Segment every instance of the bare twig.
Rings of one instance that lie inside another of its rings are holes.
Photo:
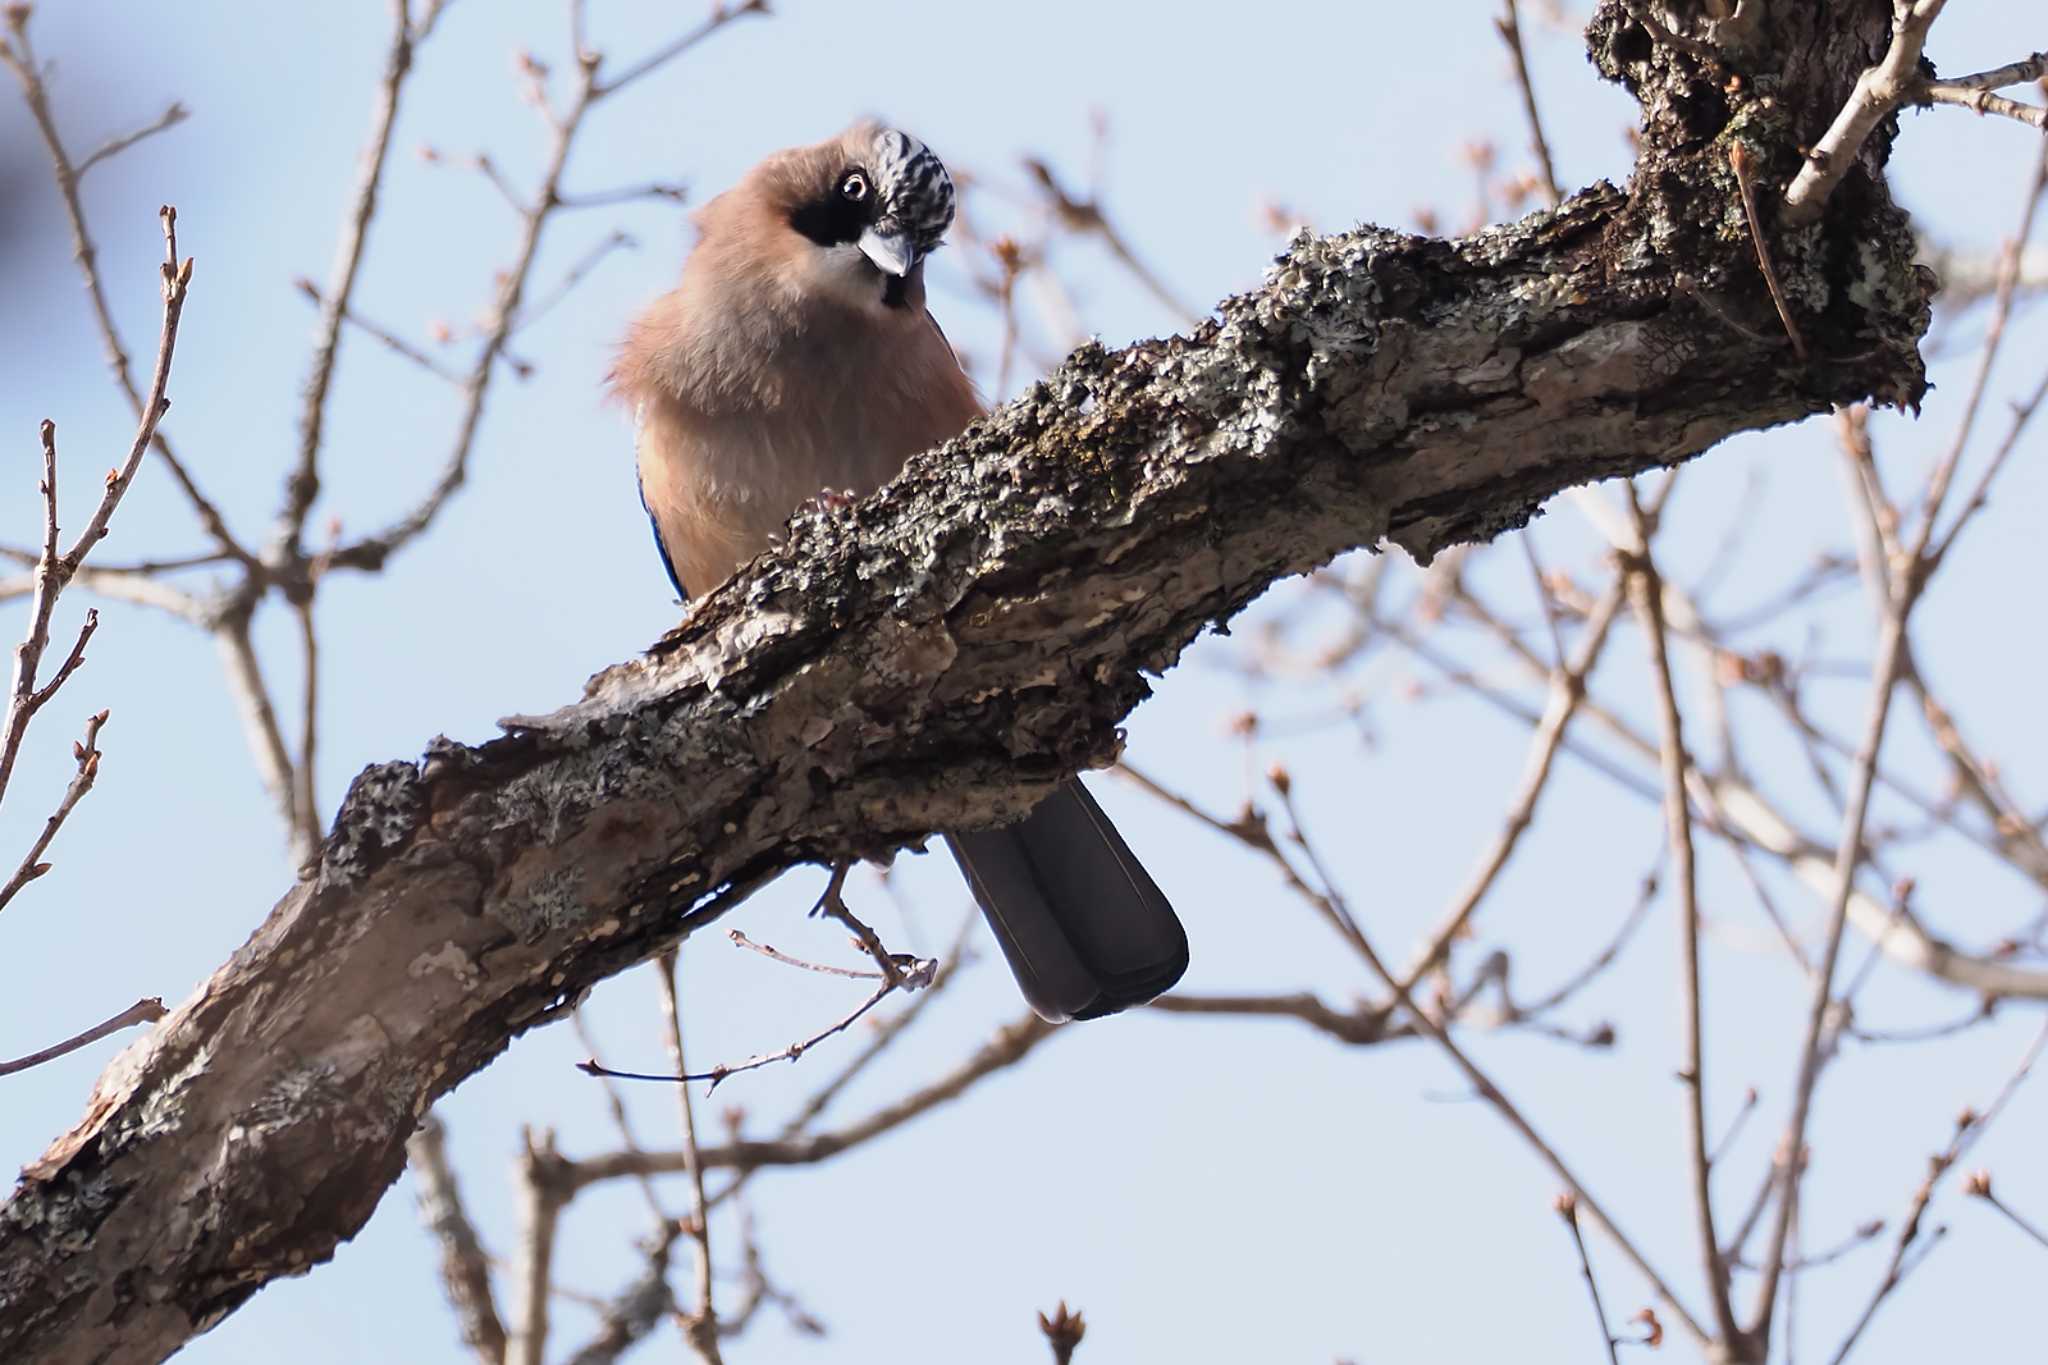
[[[544,1365],[555,1237],[560,1210],[574,1192],[560,1177],[562,1162],[556,1151],[552,1130],[543,1130],[538,1136],[525,1129],[520,1167],[520,1247],[517,1276],[522,1292],[519,1322],[508,1344],[508,1365]]]
[[[38,688],[38,673],[49,636],[49,622],[59,596],[79,571],[84,559],[105,535],[113,513],[131,485],[169,401],[165,395],[183,307],[192,272],[192,260],[178,261],[174,209],[167,205],[160,211],[166,243],[166,262],[162,269],[163,314],[157,356],[145,407],[125,461],[109,473],[97,507],[68,551],[58,555],[55,427],[46,420],[42,425],[44,516],[43,552],[36,567],[29,626],[22,642],[16,649],[4,729],[0,729],[0,796],[5,793],[29,721],[55,690]],[[60,671],[59,683],[77,666],[77,649]]]
[[[2025,59],[1996,68],[1964,76],[1942,79],[1941,84],[1955,90],[1994,90],[2048,78],[2048,52],[2038,52]]]
[[[733,21],[755,14],[767,14],[767,0],[742,0],[734,5],[717,4],[704,22],[593,88],[593,97],[600,98],[611,95],[649,75],[690,50]]]
[[[1833,1365],[1842,1365],[1884,1302],[1919,1261],[1908,1256],[1920,1234],[1921,1223],[1940,1179],[1962,1159],[2024,1082],[2048,1044],[2048,1025],[2044,1025],[2023,1053],[2015,1069],[1988,1106],[1981,1111],[1965,1109],[1958,1117],[1948,1146],[1930,1159],[1928,1173],[1913,1193],[1895,1241],[1892,1254],[1875,1290],[1833,1357]],[[1942,1228],[1935,1228],[1927,1249],[1946,1231]]]
[[[74,251],[112,374],[137,417],[148,426],[152,442],[208,532],[223,551],[255,573],[262,569],[258,560],[235,540],[215,505],[202,493],[163,435],[156,428],[162,394],[153,388],[148,399],[135,383],[128,356],[112,318],[97,267],[97,251],[89,231],[79,191],[79,172],[72,164],[54,120],[43,78],[24,22],[14,28],[19,51],[0,43],[0,62],[14,72],[50,158],[71,231]],[[159,366],[167,359],[159,345]],[[177,288],[182,305],[183,284]],[[175,257],[174,237],[170,255]]]
[[[462,385],[463,378],[417,345],[407,341],[389,329],[360,315],[351,309],[343,312],[344,322],[356,327],[401,357],[448,383]],[[318,307],[324,307],[322,293],[310,280],[301,278],[296,283],[298,290]]]
[[[300,745],[294,772],[296,784],[293,807],[301,836],[309,849],[318,846],[324,827],[320,814],[316,774],[316,759],[318,732],[320,656],[313,604],[310,598],[293,604],[293,613],[299,628],[303,676],[303,701],[300,730]]]
[[[252,640],[250,614],[254,604],[245,596],[213,623],[213,633],[229,691],[243,722],[247,744],[256,761],[261,780],[288,832],[294,863],[302,863],[317,850],[321,831],[309,810],[300,810],[298,782],[293,761]]]
[[[605,258],[620,249],[633,250],[639,244],[631,235],[622,231],[614,231],[601,240],[571,266],[554,290],[523,309],[517,322],[517,331],[532,325],[549,312],[571,293]]]
[[[408,1163],[412,1171],[421,1218],[441,1250],[441,1282],[458,1322],[462,1338],[481,1365],[502,1365],[506,1357],[507,1337],[495,1303],[487,1257],[462,1202],[459,1186],[446,1155],[444,1130],[438,1119],[430,1113],[407,1143]]]
[[[1551,152],[1541,120],[1538,103],[1525,55],[1519,23],[1517,0],[1502,0],[1502,16],[1495,20],[1495,26],[1509,51],[1532,139],[1532,150],[1537,158],[1541,185],[1549,205],[1555,207],[1562,201],[1563,195],[1556,176]]]
[[[936,962],[922,959],[906,971],[899,968],[899,981],[885,981],[857,1007],[834,1023],[812,1035],[773,1052],[758,1054],[739,1062],[719,1064],[702,1073],[690,1073],[679,1068],[671,1075],[613,1070],[590,1060],[578,1063],[578,1069],[592,1076],[632,1080],[676,1083],[686,1088],[688,1082],[708,1081],[713,1089],[732,1075],[761,1068],[780,1061],[797,1061],[820,1042],[843,1032],[898,988],[915,989],[936,971]]]
[[[1792,1110],[1781,1145],[1786,1152],[1797,1153],[1804,1147],[1806,1126],[1822,1063],[1834,980],[1857,871],[1866,852],[1863,835],[1877,764],[1904,649],[1907,620],[1919,575],[1914,574],[1883,625],[1873,672],[1869,714],[1850,789],[1844,823],[1833,867],[1835,888],[1829,910],[1827,938],[1814,975],[1812,998],[1794,1088]],[[1765,1261],[1751,1335],[1753,1340],[1767,1340],[1802,1162],[1786,1161],[1775,1223]]]
[[[95,165],[117,155],[147,138],[177,125],[188,117],[189,112],[181,103],[173,101],[157,119],[126,134],[112,138],[80,160],[74,171],[75,176],[81,178]]]
[[[1734,1344],[1740,1335],[1719,1250],[1712,1203],[1705,1119],[1699,916],[1691,816],[1685,783],[1690,761],[1685,749],[1681,718],[1669,660],[1662,600],[1664,583],[1654,563],[1650,525],[1631,482],[1623,482],[1637,538],[1637,556],[1631,565],[1636,611],[1648,644],[1659,703],[1665,797],[1664,806],[1682,922],[1680,926],[1683,1058],[1680,1079],[1687,1096],[1686,1142],[1697,1231],[1709,1295],[1721,1341]]]
[[[1910,98],[1920,85],[1919,62],[1929,29],[1944,7],[1946,0],[1893,0],[1893,38],[1882,60],[1860,74],[1853,92],[1821,139],[1815,145],[1784,193],[1785,221],[1792,226],[1818,219],[1827,199],[1847,173],[1868,136],[1899,104]]]
[[[1015,1065],[1058,1030],[1029,1013],[1001,1028],[976,1052],[949,1071],[865,1117],[837,1130],[765,1141],[739,1141],[701,1148],[701,1168],[745,1171],[816,1164],[880,1136],[960,1096],[986,1076]],[[681,1151],[621,1152],[568,1164],[564,1177],[573,1190],[597,1182],[640,1175],[684,1172],[688,1156]]]
[[[1189,329],[1201,325],[1201,316],[1180,302],[1157,275],[1137,254],[1109,220],[1098,201],[1077,199],[1064,188],[1047,163],[1037,158],[1027,158],[1023,163],[1026,171],[1039,186],[1061,224],[1075,234],[1096,236],[1132,277]]]
[[[285,500],[272,538],[289,553],[298,551],[307,516],[320,491],[319,462],[326,406],[342,332],[374,215],[404,82],[412,66],[414,36],[406,0],[389,0],[393,30],[374,106],[371,131],[361,159],[331,274],[320,305],[311,371],[305,385],[296,467],[287,479]]]
[[[2039,130],[2048,131],[2048,108],[2016,100],[1981,89],[1959,88],[1944,81],[1919,85],[1917,92],[1921,100],[1930,104],[1944,104],[1966,108],[1979,115],[1995,115],[2011,119]]]
[[[1729,162],[1737,180],[1739,192],[1756,255],[1769,292],[1796,357],[1803,363],[1808,359],[1808,352],[1802,335],[1793,317],[1790,305],[1765,242],[1763,226],[1758,215],[1750,155],[1744,143],[1738,140],[1729,145]]]
[[[150,997],[138,1001],[126,1009],[97,1025],[52,1046],[11,1061],[0,1061],[0,1077],[32,1068],[77,1050],[122,1029],[141,1023],[152,1023],[164,1018],[167,1013],[160,997]]]
[[[1971,1175],[1965,1185],[1966,1192],[1985,1203],[2002,1215],[2015,1227],[2039,1246],[2048,1249],[2048,1235],[2004,1202],[1994,1193],[1989,1172],[1980,1170]]]
[[[1734,1143],[1757,1107],[1760,1096],[1755,1087],[1750,1087],[1745,1092],[1743,1103],[1721,1139],[1712,1148],[1707,1158],[1709,1167],[1718,1165]]]
[[[642,184],[586,193],[564,193],[557,196],[558,206],[568,210],[615,206],[649,199],[678,204],[686,202],[688,197],[688,187],[682,183],[654,181]]]
[[[1522,776],[1500,830],[1421,951],[1399,976],[1400,993],[1406,993],[1444,958],[1506,866],[1524,832],[1529,828],[1572,720],[1584,699],[1586,678],[1599,659],[1613,620],[1625,599],[1625,577],[1618,575],[1588,617],[1575,659],[1552,673],[1549,699],[1531,740]]]
[[[2017,281],[2018,254],[2031,234],[2048,176],[2048,146],[2044,150],[2025,194],[2018,228],[2002,254],[1999,277],[1983,343],[1954,437],[1930,478],[1922,509],[1922,522],[1915,554],[1924,555],[1953,479],[1985,401],[1990,378],[2007,333]],[[1953,539],[1953,534],[1942,543],[1944,551]],[[2002,461],[1994,461],[1990,471],[1994,472]]]
[[[1554,1207],[1568,1227],[1574,1244],[1582,1276],[1587,1286],[1609,1365],[1619,1365],[1616,1339],[1608,1323],[1578,1220],[1577,1211],[1577,1196],[1569,1190],[1559,1194],[1553,1202]]]
[[[767,944],[755,942],[738,929],[728,930],[728,938],[736,946],[759,954],[786,965],[812,972],[854,979],[881,980],[883,975],[878,971],[846,968],[811,962],[788,955]]]
[[[103,709],[88,719],[83,740],[73,746],[77,768],[58,805],[14,873],[0,890],[0,911],[4,909],[21,888],[50,870],[50,864],[40,860],[77,803],[91,790],[97,775],[101,753],[96,746],[96,737],[111,713]],[[89,613],[87,631],[81,635],[80,648],[91,628],[92,618]],[[61,673],[49,686],[52,691],[64,678]]]
[[[713,1262],[702,1163],[698,1145],[693,1102],[687,1085],[678,1085],[677,1091],[691,1213],[686,1230],[695,1248],[695,1310],[683,1315],[685,1337],[705,1365],[720,1365],[719,1326],[713,1295]],[[660,979],[663,1017],[672,1066],[678,1076],[687,1075],[677,979],[680,955],[672,950],[660,956],[655,963]]]
[[[1446,1025],[1418,1005],[1407,985],[1396,977],[1353,918],[1340,912],[1335,916],[1357,956],[1393,995],[1392,1007],[1404,1011],[1424,1034],[1431,1038],[1478,1093],[1516,1132],[1577,1198],[1581,1206],[1598,1221],[1618,1248],[1688,1332],[1701,1346],[1711,1345],[1711,1337],[1610,1214],[1606,1212],[1554,1148],[1535,1128],[1520,1109],[1452,1038]],[[1297,828],[1297,841],[1306,842]]]
[[[643,1245],[646,1260],[639,1274],[612,1298],[597,1305],[601,1320],[598,1332],[590,1341],[564,1359],[564,1365],[612,1365],[631,1347],[644,1340],[677,1311],[667,1276],[673,1244],[682,1229],[673,1223]]]
[[[410,511],[371,535],[336,549],[326,559],[332,567],[373,572],[429,528],[466,479],[469,459],[478,434],[493,375],[523,317],[521,306],[548,221],[560,206],[561,186],[572,149],[587,112],[598,102],[655,71],[735,21],[767,10],[762,0],[749,0],[733,6],[717,6],[706,20],[608,81],[599,81],[600,56],[581,52],[576,63],[576,83],[566,112],[548,116],[551,139],[538,189],[524,213],[513,264],[499,275],[499,286],[481,348],[463,384],[465,399],[454,442],[432,487]]]
[[[1988,504],[1990,488],[2015,448],[2030,422],[2048,399],[2048,371],[2029,396],[2014,406],[2007,431],[1959,512],[1956,519],[1930,553],[1937,563],[1944,559],[1958,536],[1971,519]],[[1993,324],[2001,336],[2018,280],[2020,253],[2025,244],[2042,199],[2048,196],[2048,138],[2044,138],[2028,193],[2027,204],[2019,230],[2001,256]],[[1993,336],[1987,335],[1986,350],[1993,344]]]

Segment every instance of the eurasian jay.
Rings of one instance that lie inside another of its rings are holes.
[[[983,411],[979,398],[925,304],[924,259],[939,246],[954,216],[954,188],[942,163],[917,138],[865,121],[829,141],[772,155],[694,216],[701,235],[676,289],[658,299],[631,324],[611,380],[635,411],[640,492],[668,578],[684,598],[707,591],[773,542],[791,513],[810,498],[871,491],[897,473],[906,459],[959,433]],[[1170,905],[1078,780],[1069,780],[1014,826],[946,837],[1030,1005],[1049,1021],[1098,1017],[1147,1001],[1174,984],[1187,966],[1187,938]]]

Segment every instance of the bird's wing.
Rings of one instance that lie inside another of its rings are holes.
[[[680,601],[688,602],[689,594],[682,584],[669,550],[663,539],[659,522],[646,498],[644,479],[636,473],[636,488],[643,510],[647,514],[655,545],[663,567]],[[641,404],[636,410],[636,447],[643,432],[645,417],[645,405]]]

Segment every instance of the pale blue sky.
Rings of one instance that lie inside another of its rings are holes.
[[[794,1337],[771,1312],[729,1355],[742,1361],[1044,1360],[1030,1314],[1063,1297],[1089,1314],[1083,1361],[1586,1361],[1597,1348],[1546,1170],[1421,1044],[1347,1052],[1289,1025],[1186,1022],[1141,1014],[1072,1029],[961,1103],[818,1171],[765,1175],[754,1186],[769,1268],[834,1330],[822,1346]],[[1092,106],[1109,114],[1111,210],[1181,295],[1199,305],[1254,284],[1278,244],[1254,211],[1269,196],[1322,225],[1411,226],[1423,204],[1460,223],[1472,196],[1460,144],[1491,136],[1510,165],[1527,159],[1489,3],[1336,6],[1289,0],[1233,9],[1054,1],[1023,7],[777,0],[775,19],[743,25],[592,117],[571,188],[685,178],[702,199],[763,154],[877,112],[920,134],[955,165],[1015,183],[1017,154],[1034,151],[1081,178]],[[92,176],[86,192],[116,313],[139,351],[154,324],[155,205],[174,201],[197,270],[166,424],[210,490],[253,538],[272,512],[294,429],[312,315],[289,281],[325,275],[384,40],[382,5],[45,3],[35,28],[74,147],[187,102],[192,121]],[[687,238],[676,208],[648,206],[557,219],[536,280],[550,281],[616,224],[640,237],[521,344],[540,369],[493,402],[468,486],[435,534],[380,577],[331,580],[319,599],[326,659],[321,796],[329,812],[358,767],[574,698],[585,676],[653,639],[675,616],[634,497],[623,417],[598,399],[608,348],[634,307],[673,278]],[[89,663],[39,723],[0,822],[0,851],[24,845],[62,783],[80,718],[111,705],[102,781],[0,930],[13,988],[0,1003],[0,1055],[24,1052],[144,994],[184,997],[255,927],[290,875],[206,639],[168,618],[106,604]],[[412,158],[416,144],[489,153],[522,185],[536,170],[541,131],[509,76],[515,47],[565,65],[563,7],[552,0],[456,0],[420,58],[357,305],[408,334],[474,313],[511,248],[512,221],[479,177]],[[1403,957],[1494,830],[1523,758],[1524,731],[1467,701],[1401,699],[1406,670],[1377,667],[1371,749],[1330,730],[1275,743],[1354,902],[1383,947]],[[1669,904],[1567,1019],[1616,1021],[1621,1047],[1591,1055],[1525,1036],[1469,1041],[1700,1309],[1683,1172]],[[12,84],[0,108],[0,539],[33,535],[35,421],[59,422],[73,520],[129,428],[107,378]],[[1948,1046],[1849,1051],[1823,1087],[1808,1222],[1816,1245],[1901,1208],[1955,1110],[1994,1091],[2039,1014],[2014,1005],[1999,1023]],[[273,1286],[187,1352],[198,1365],[463,1360],[405,1182],[329,1267]],[[2044,554],[2023,508],[2048,500],[2037,438],[1940,584],[1919,647],[1941,690],[2032,803],[2041,803],[2040,634],[2013,621]],[[1657,812],[1568,759],[1485,921],[1514,948],[1518,984],[1532,990],[1575,968],[1611,931],[1658,846]],[[1189,921],[1193,989],[1363,991],[1365,978],[1266,873],[1118,782],[1093,781]],[[1845,533],[1826,423],[1732,442],[1686,474],[1670,557],[1699,565],[1731,517],[1755,526],[1718,605],[1751,603]],[[1954,1235],[1883,1315],[1859,1360],[2018,1359],[2042,1263],[1982,1208],[1947,1198]],[[361,531],[410,504],[438,467],[454,421],[450,393],[355,334],[342,355],[321,511]],[[520,1123],[555,1125],[570,1155],[614,1143],[573,1033],[531,1035],[442,1106],[471,1207],[490,1246],[514,1247],[510,1168]],[[1717,1132],[1752,1082],[1766,1105],[1722,1179],[1724,1222],[1738,1215],[1779,1120],[1805,988],[1785,961],[1747,951],[1727,935],[1708,944],[1711,1104]],[[1241,756],[1220,722],[1247,704],[1302,716],[1330,694],[1256,691],[1231,672],[1232,641],[1200,645],[1131,722],[1132,759],[1226,812],[1242,799]],[[1907,118],[1900,192],[1940,236],[1984,247],[2010,229],[2028,135],[1946,110]],[[711,941],[691,944],[684,969],[693,1055],[707,1061],[777,1047],[842,1009],[842,992]],[[1626,172],[1627,100],[1593,80],[1575,42],[1530,24],[1539,82],[1566,186]],[[1007,975],[985,962],[837,1112],[853,1116],[963,1056],[1019,1007]],[[1936,845],[1912,866],[1937,924],[1978,947],[2030,916],[2040,892]],[[26,1161],[77,1115],[112,1042],[5,1082],[0,1163]],[[645,1213],[624,1186],[576,1202],[556,1262],[564,1285],[604,1294],[623,1282]],[[2020,1207],[2048,1211],[2040,1163],[2048,1087],[2025,1092],[1976,1155]],[[1173,318],[1091,253],[1068,259],[1086,320],[1110,345],[1174,328]],[[108,558],[192,549],[199,537],[161,471],[150,468],[118,519]],[[614,1064],[660,1064],[650,979],[639,971],[598,993],[591,1012]],[[1870,1247],[1803,1285],[1804,1357],[1836,1341],[1884,1254]],[[696,18],[698,6],[592,0],[595,45],[626,58]],[[1931,51],[1949,71],[1996,65],[2027,48],[1981,6],[1946,14]],[[1877,425],[1895,487],[1945,438],[1967,375],[1947,361],[1921,427]],[[796,873],[744,912],[750,934],[828,953],[834,938],[798,923],[818,875]],[[825,1054],[721,1088],[763,1130],[832,1066]],[[967,905],[949,862],[904,860],[929,951]],[[1968,1001],[1882,972],[1865,1003],[1889,1025],[1949,1017]],[[996,330],[942,256],[933,305],[963,351],[992,356]],[[1831,816],[1793,751],[1750,755],[1813,830],[1832,838]],[[1577,516],[1561,506],[1536,529],[1547,561],[1589,575],[1597,561]],[[1851,590],[1822,613],[1824,657],[1867,657],[1867,607]],[[1732,867],[1706,854],[1708,914],[1746,933],[1760,922]],[[1818,682],[1812,706],[1842,734],[1860,723],[1863,684]],[[1634,632],[1611,645],[1602,683],[1642,715]],[[1532,612],[1518,553],[1480,570],[1496,600]],[[1892,759],[1938,789],[1920,730],[1902,710]],[[1633,1275],[1592,1239],[1617,1317],[1646,1300]],[[643,1137],[673,1141],[672,1095],[635,1094]],[[276,683],[295,685],[283,621],[264,636]],[[2048,343],[2037,324],[2011,342],[2016,373]],[[557,1307],[559,1349],[585,1335],[586,1315]]]

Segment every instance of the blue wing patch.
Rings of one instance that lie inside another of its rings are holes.
[[[687,602],[690,597],[680,580],[662,536],[658,521],[647,503],[644,492],[644,483],[636,477],[636,487],[643,509],[647,514],[655,545],[668,578],[675,590],[679,601]]]

